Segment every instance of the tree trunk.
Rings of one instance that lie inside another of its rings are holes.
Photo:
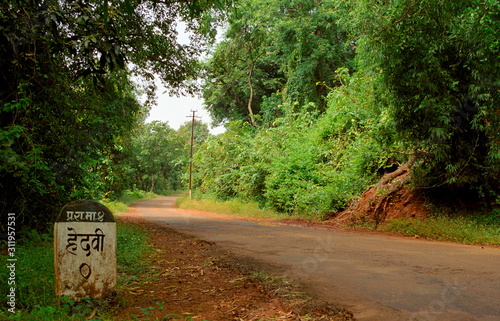
[[[380,224],[385,222],[389,213],[393,216],[397,212],[399,217],[422,217],[426,216],[428,211],[423,205],[423,200],[420,195],[419,192],[409,187],[407,183],[409,182],[411,169],[416,160],[416,156],[412,155],[409,160],[395,171],[384,175],[376,185],[364,192],[361,198],[357,200],[353,200],[349,206],[342,212],[336,215],[334,219],[339,225],[344,226],[355,225],[360,224],[365,225],[367,224],[377,228]]]
[[[250,91],[250,94],[247,107],[251,124],[253,125],[251,126],[257,127],[257,125],[254,118],[254,115],[252,107],[254,92],[252,81],[254,65],[253,63],[249,64],[248,65],[250,69],[250,70],[248,74],[248,78],[247,78]]]

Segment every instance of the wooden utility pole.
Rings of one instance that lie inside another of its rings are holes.
[[[190,153],[190,160],[189,179],[189,198],[192,199],[192,180],[193,160],[194,138],[194,136],[195,118],[201,118],[196,116],[196,111],[192,109],[192,115],[188,116],[186,116],[192,118],[191,134]]]

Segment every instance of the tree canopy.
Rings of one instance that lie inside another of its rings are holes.
[[[119,143],[146,116],[147,107],[138,102],[138,90],[129,78],[133,74],[146,82],[144,89],[151,101],[154,97],[154,77],[158,76],[171,90],[192,92],[193,88],[188,81],[194,77],[197,63],[196,57],[203,49],[210,36],[209,29],[213,10],[231,4],[224,1],[119,1],[109,0],[101,1],[11,0],[0,3],[0,173],[2,192],[0,199],[2,212],[15,212],[28,224],[39,227],[46,223],[61,204],[75,198],[97,198],[102,191],[106,157],[121,147]],[[181,20],[186,21],[188,28],[194,32],[191,44],[179,44],[177,37],[176,23]]]
[[[225,36],[215,49],[212,56],[205,65],[203,95],[206,107],[217,122],[236,120],[248,120],[254,125],[272,123],[273,119],[287,112],[294,112],[294,107],[312,104],[310,109],[323,112],[326,105],[325,99],[329,87],[336,86],[335,70],[349,64],[353,51],[346,43],[347,35],[338,24],[335,15],[332,1],[315,2],[311,1],[286,1],[272,0],[250,1],[243,0],[238,2],[237,8],[229,14]],[[284,104],[290,107],[279,110],[278,106]]]
[[[500,203],[500,83],[498,76],[500,68],[500,4],[496,1],[463,0],[325,1],[320,2],[302,1],[261,0],[239,2],[229,19],[226,34],[208,62],[203,91],[208,109],[218,121],[235,121],[227,128],[233,132],[209,142],[198,156],[224,166],[200,169],[201,181],[200,189],[222,198],[248,198],[249,193],[262,204],[284,212],[337,212],[387,170],[412,159],[412,185],[423,191],[436,191],[490,206]],[[247,131],[245,121],[257,127],[256,131]],[[228,144],[237,147],[225,152],[223,146]]]
[[[66,1],[50,0],[11,0],[0,3],[0,175],[2,212],[14,212],[34,226],[41,227],[62,203],[75,198],[99,198],[135,188],[158,191],[181,187],[187,159],[185,154],[189,124],[176,131],[164,123],[143,124],[155,94],[154,78],[159,77],[171,92],[195,93],[197,76],[202,79],[201,94],[215,123],[229,122],[226,133],[213,138],[208,135],[206,125],[196,123],[197,144],[195,184],[199,191],[221,199],[242,198],[280,211],[320,216],[341,210],[386,171],[412,159],[412,187],[427,191],[443,190],[454,195],[468,195],[488,206],[500,204],[500,59],[500,4],[494,0],[411,0],[371,1],[241,0],[234,4],[228,0],[163,1],[115,0]],[[179,44],[176,25],[183,20],[192,34],[190,44]],[[224,36],[215,43],[214,32],[224,19]],[[137,97],[146,92],[148,100],[142,104]],[[143,83],[141,88],[131,81],[132,75]],[[197,56],[209,52],[209,57],[202,60]]]
[[[361,0],[348,2],[338,2],[339,18],[351,27],[352,33],[358,44],[358,59],[367,72],[378,73],[380,82],[379,91],[388,91],[391,95],[390,109],[399,135],[410,147],[419,152],[423,182],[425,186],[448,184],[467,187],[473,186],[480,187],[480,193],[487,194],[499,188],[500,152],[499,127],[500,81],[496,75],[500,69],[500,17],[500,4],[496,1],[417,1],[403,0],[386,3],[376,3]]]

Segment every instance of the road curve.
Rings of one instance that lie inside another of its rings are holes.
[[[371,235],[314,228],[284,226],[277,223],[232,219],[222,216],[193,215],[175,208],[175,196],[137,202],[129,211],[157,224],[166,224],[175,230],[213,242],[237,256],[254,258],[275,267],[277,273],[307,285],[308,289],[325,301],[343,305],[352,311],[358,320],[381,321],[417,320],[434,321],[461,321],[476,320],[487,321],[500,320],[500,249],[456,244],[382,235]]]

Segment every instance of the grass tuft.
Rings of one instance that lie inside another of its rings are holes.
[[[397,232],[409,236],[417,236],[442,241],[446,241],[477,245],[500,245],[500,225],[497,221],[496,224],[488,223],[481,219],[471,217],[461,216],[453,217],[441,215],[425,219],[427,220],[409,219],[402,219],[390,220],[387,225],[380,228],[382,230]]]
[[[125,287],[140,280],[145,280],[145,276],[150,275],[151,269],[149,265],[148,255],[153,251],[151,246],[147,241],[148,235],[146,231],[138,226],[131,224],[126,224],[119,222],[117,224],[117,269],[119,281],[118,286]]]

